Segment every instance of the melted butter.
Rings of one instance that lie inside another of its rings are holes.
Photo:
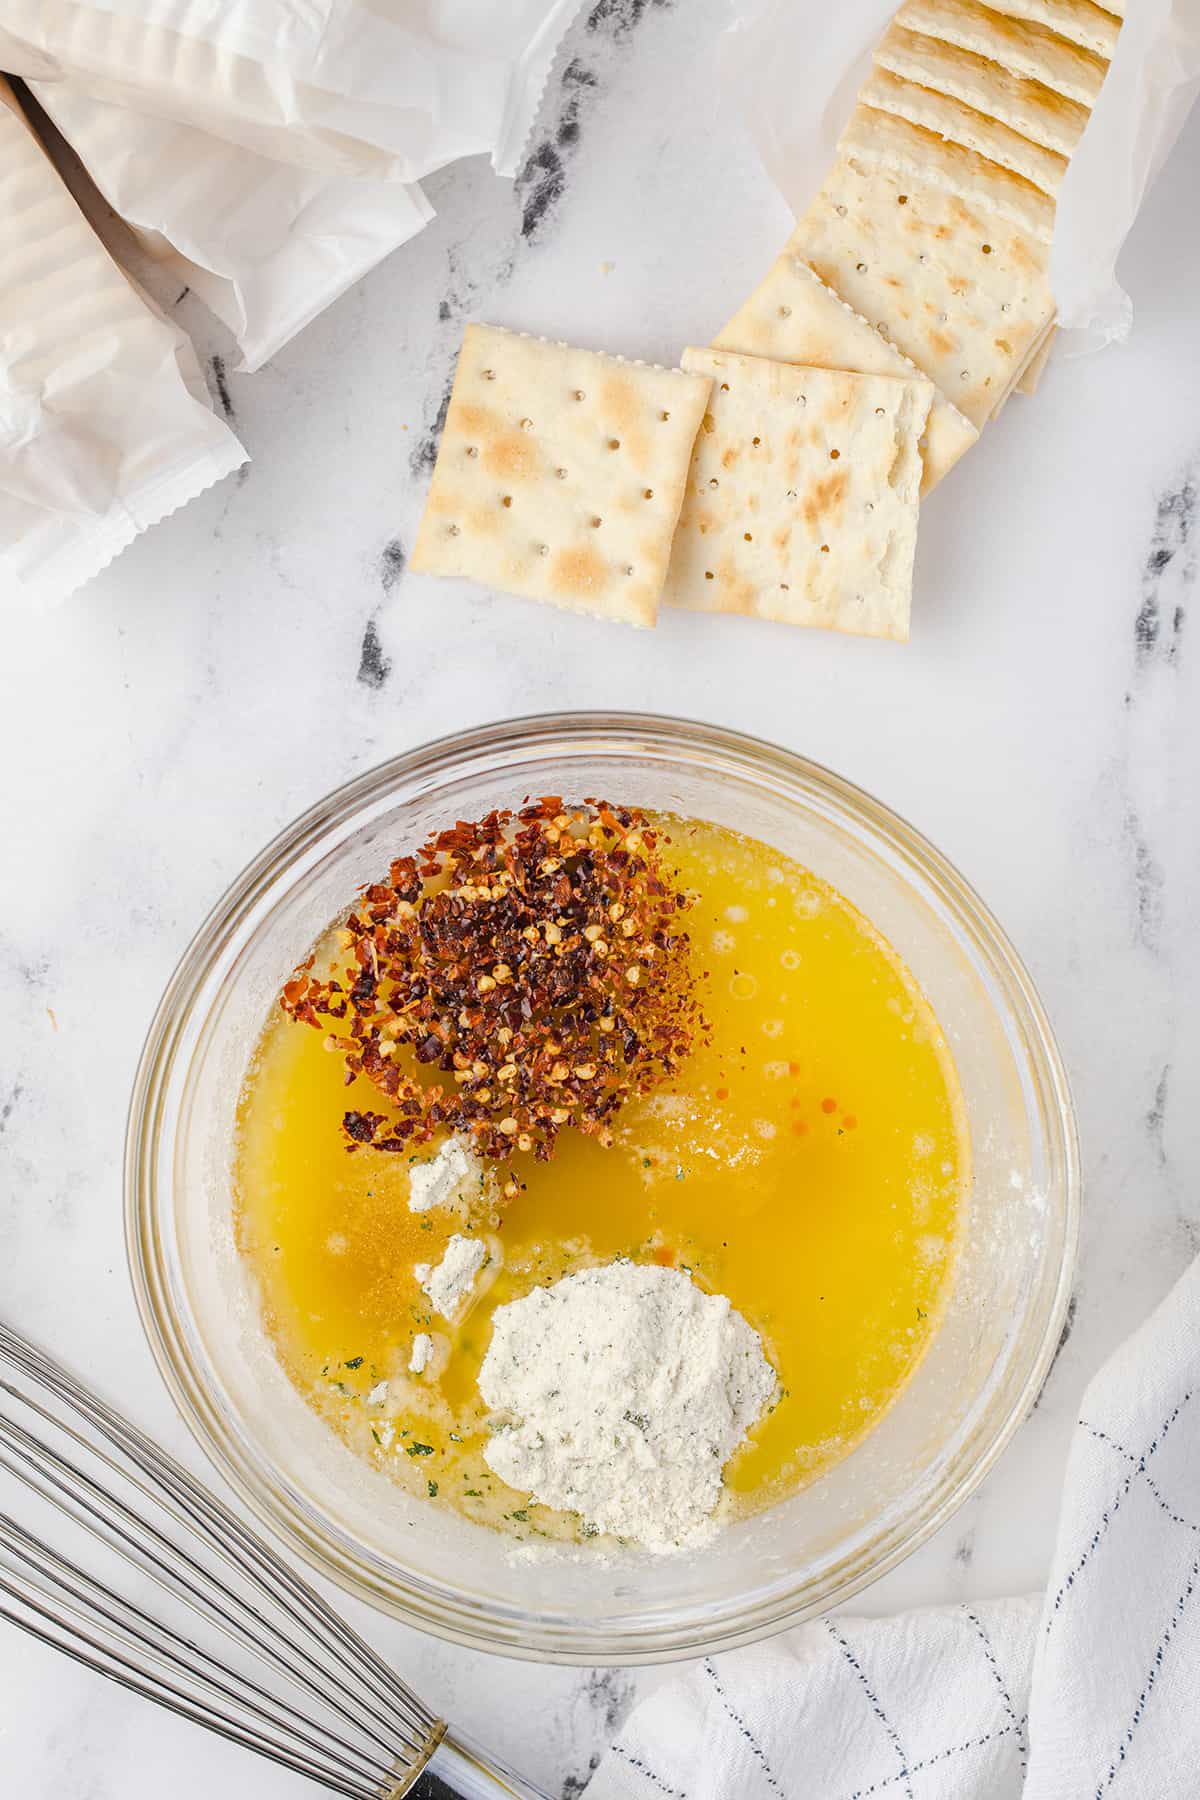
[[[474,1385],[494,1307],[574,1268],[624,1255],[684,1265],[704,1287],[725,1294],[759,1332],[780,1376],[782,1397],[726,1471],[731,1510],[753,1511],[801,1485],[849,1451],[903,1388],[935,1328],[951,1275],[960,1208],[969,1184],[969,1152],[953,1065],[933,1013],[895,953],[844,897],[765,845],[706,823],[666,820],[679,882],[699,895],[689,921],[713,1043],[698,1047],[676,1085],[625,1107],[612,1149],[566,1132],[550,1165],[515,1159],[527,1189],[494,1221],[476,1198],[463,1217],[409,1212],[407,1157],[344,1148],[340,1115],[374,1090],[344,1084],[341,1059],[324,1051],[322,1034],[274,1015],[266,1026],[242,1093],[236,1164],[236,1225],[278,1353],[298,1389],[351,1444],[416,1492],[518,1535],[574,1536],[577,1521],[530,1504],[492,1475],[481,1457],[488,1426]],[[452,1231],[497,1229],[505,1265],[456,1328],[432,1313],[411,1272],[416,1262],[438,1262]],[[413,1336],[432,1332],[436,1359],[422,1379],[407,1374]]]

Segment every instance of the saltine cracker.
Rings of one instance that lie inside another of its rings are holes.
[[[863,167],[879,167],[909,180],[940,187],[961,197],[973,210],[994,213],[1048,247],[1054,236],[1055,204],[1045,193],[1026,180],[971,149],[897,115],[859,103],[839,139],[839,153]]]
[[[654,625],[697,428],[708,398],[709,382],[701,373],[662,369],[475,323],[467,326],[427,503],[412,555],[413,570],[456,576],[577,611],[644,627]]]
[[[687,349],[681,360],[684,368],[712,378],[712,395],[697,439],[664,594],[666,603],[696,611],[737,613],[770,620],[904,640],[908,635],[921,473],[919,443],[934,392],[926,380],[806,368],[710,349]]]
[[[978,427],[982,427],[1055,313],[1048,277],[1049,248],[1009,221],[970,205],[956,192],[842,155],[833,165],[811,206],[794,230],[785,249],[808,264],[844,301],[891,341]]]
[[[767,275],[713,340],[713,347],[783,362],[862,373],[921,378],[921,371],[888,339],[853,310],[802,261],[786,254],[778,258]],[[927,493],[978,438],[978,429],[935,388],[921,447],[924,470],[922,492]]]
[[[1036,81],[1012,73],[987,57],[893,23],[874,51],[875,66],[906,81],[947,96],[1012,130],[1024,139],[1062,157],[1069,158],[1078,145],[1090,116],[1089,107],[1064,98]]]
[[[1019,132],[954,97],[920,85],[876,65],[858,94],[860,105],[894,115],[992,161],[1052,198],[1056,195],[1069,165],[1066,157],[1029,140]]]
[[[897,25],[951,43],[1001,65],[1011,73],[1039,83],[1066,98],[1090,109],[1097,100],[1108,67],[1107,60],[1066,40],[1039,23],[1004,16],[972,0],[906,0],[895,16]]]

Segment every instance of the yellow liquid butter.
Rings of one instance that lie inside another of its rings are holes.
[[[728,1510],[751,1512],[791,1492],[842,1456],[873,1426],[910,1377],[937,1323],[951,1276],[960,1214],[970,1180],[969,1152],[955,1070],[934,1014],[895,952],[840,894],[764,844],[707,823],[667,819],[668,863],[698,900],[687,917],[713,1041],[698,1047],[671,1087],[626,1104],[611,1148],[566,1131],[550,1164],[514,1158],[526,1189],[488,1224],[504,1248],[503,1270],[456,1329],[431,1311],[412,1271],[416,1262],[437,1263],[460,1219],[408,1210],[409,1157],[364,1149],[348,1155],[339,1123],[346,1108],[380,1099],[364,1082],[345,1087],[342,1059],[325,1051],[322,1033],[273,1014],[244,1081],[236,1156],[236,1239],[258,1282],[265,1321],[284,1366],[300,1392],[352,1446],[420,1495],[517,1536],[575,1537],[579,1521],[531,1503],[493,1475],[482,1458],[488,1423],[475,1386],[495,1307],[573,1269],[625,1256],[687,1268],[703,1287],[726,1295],[760,1334],[781,1381],[781,1398],[727,1470]],[[415,1333],[441,1334],[440,1355],[424,1378],[407,1373]]]

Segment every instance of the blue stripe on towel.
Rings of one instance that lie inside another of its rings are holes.
[[[730,1701],[718,1677],[711,1659],[707,1657],[703,1665],[729,1717],[747,1741],[760,1764],[767,1783],[774,1792],[782,1797],[785,1792],[776,1778],[765,1754],[752,1732]]]
[[[1105,1779],[1095,1790],[1095,1800],[1100,1800],[1112,1785],[1126,1760],[1129,1748],[1145,1715],[1145,1711],[1164,1661],[1167,1650],[1200,1578],[1200,1556],[1192,1563],[1186,1585],[1176,1604],[1151,1661],[1146,1681],[1136,1703],[1133,1714]]]
[[[979,1636],[985,1656],[998,1687],[1005,1710],[1013,1727],[1018,1732],[1018,1752],[1022,1776],[1026,1773],[1028,1750],[1027,1736],[1024,1728],[1025,1718],[1018,1720],[1009,1692],[1001,1671],[989,1636],[982,1622],[974,1611],[964,1608],[965,1614]]]
[[[1200,1525],[1178,1513],[1171,1507],[1147,1471],[1124,1445],[1099,1428],[1081,1420],[1080,1424],[1094,1439],[1107,1445],[1134,1467],[1135,1473],[1140,1473],[1148,1490],[1166,1516],[1174,1522],[1194,1533],[1200,1532]]]
[[[1136,1461],[1110,1508],[1104,1510],[1101,1515],[1101,1521],[1088,1545],[1054,1597],[1050,1614],[1046,1622],[1045,1631],[1048,1635],[1059,1613],[1064,1597],[1073,1586],[1077,1577],[1087,1565],[1128,1494],[1138,1473],[1144,1472],[1146,1463],[1157,1451],[1161,1443],[1192,1397],[1192,1390],[1188,1390],[1168,1416],[1145,1452]]]
[[[883,1726],[895,1750],[901,1765],[897,1779],[905,1782],[906,1800],[915,1800],[907,1759],[897,1732],[885,1712],[862,1667],[846,1639],[829,1618],[821,1621],[840,1648],[844,1657],[854,1671],[866,1694],[873,1711]]]
[[[686,1794],[681,1790],[669,1785],[640,1759],[627,1750],[619,1742],[612,1745],[612,1752],[620,1756],[627,1764],[638,1772],[660,1792],[671,1797],[671,1800],[687,1800]]]
[[[867,1787],[856,1790],[846,1800],[867,1800],[891,1787],[911,1774],[915,1775],[951,1758],[972,1750],[980,1749],[1011,1734],[1015,1730],[1023,1732],[1028,1718],[1023,1714],[1016,1725],[1005,1725],[980,1736],[946,1748],[912,1764],[903,1774],[892,1774]]]

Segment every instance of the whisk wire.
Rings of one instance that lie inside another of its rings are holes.
[[[72,1408],[133,1464],[134,1473],[111,1459],[29,1395],[0,1380],[1,1386],[137,1487],[150,1503],[168,1513],[185,1531],[200,1533],[218,1556],[279,1608],[325,1654],[347,1662],[353,1670],[358,1689],[333,1673],[332,1682],[348,1705],[364,1718],[371,1717],[366,1697],[372,1694],[394,1726],[404,1728],[423,1742],[431,1722],[429,1714],[360,1638],[328,1605],[271,1553],[237,1517],[151,1441],[51,1359],[0,1322],[0,1354]],[[318,1678],[330,1680],[329,1665],[311,1664]],[[150,1487],[138,1478],[138,1469],[149,1475]]]
[[[204,1681],[233,1708],[278,1731],[288,1733],[318,1756],[329,1749],[331,1763],[346,1775],[380,1782],[387,1779],[395,1766],[364,1756],[353,1744],[331,1735],[326,1745],[311,1733],[310,1721],[287,1702],[246,1677],[234,1686],[226,1669],[206,1651],[166,1625],[147,1617],[115,1590],[33,1536],[4,1514],[0,1514],[0,1549],[16,1554],[26,1588],[39,1592],[48,1602],[65,1608],[78,1622],[98,1618],[108,1623],[116,1637],[140,1658],[136,1666],[145,1670],[148,1664],[188,1679]]]
[[[176,1603],[253,1667],[249,1674],[176,1627],[6,1511],[0,1511],[0,1616],[87,1667],[232,1741],[353,1800],[399,1800],[440,1745],[445,1728],[334,1611],[230,1510],[119,1414],[8,1326],[0,1326],[0,1400],[16,1402],[22,1416],[0,1410],[0,1473],[7,1474],[75,1532]],[[490,1792],[532,1791],[486,1783]]]
[[[317,1699],[327,1702],[331,1688],[341,1693],[358,1711],[361,1701],[332,1670],[323,1670],[301,1651],[298,1668],[261,1614],[234,1592],[218,1584],[212,1574],[185,1549],[127,1507],[117,1495],[97,1485],[82,1468],[13,1421],[0,1416],[0,1446],[7,1446],[23,1467],[13,1462],[0,1447],[0,1465],[71,1518],[90,1522],[96,1535],[133,1567],[149,1575],[155,1583],[210,1620],[226,1638],[249,1646],[255,1653]],[[376,1731],[368,1713],[361,1727],[385,1751],[389,1742]],[[125,1474],[102,1451],[93,1454],[117,1475]],[[34,1402],[33,1410],[53,1424],[53,1418]],[[106,1516],[104,1506],[117,1518]],[[78,1434],[67,1431],[79,1443]]]
[[[151,1673],[90,1635],[86,1616],[69,1626],[55,1613],[23,1595],[21,1613],[0,1600],[0,1617],[91,1671],[189,1721],[312,1780],[350,1800],[395,1800],[407,1791],[403,1782],[367,1792],[360,1784],[350,1784],[334,1772],[258,1732],[247,1729],[220,1711],[180,1692],[175,1686],[157,1681]]]
[[[299,1645],[293,1646],[323,1700],[332,1687],[368,1730],[375,1730],[370,1696],[392,1730],[407,1733],[418,1745],[426,1741],[432,1718],[352,1628],[268,1551],[226,1506],[196,1484],[187,1471],[50,1359],[5,1325],[0,1325],[0,1355],[7,1355],[26,1373],[72,1407],[133,1465],[133,1471],[113,1460],[32,1396],[0,1379],[2,1387],[102,1462],[191,1535],[200,1534],[219,1559],[283,1612],[334,1663],[320,1663]],[[344,1659],[353,1670],[354,1683],[341,1677],[337,1665]],[[147,1471],[149,1484],[139,1479],[139,1471]],[[267,1652],[277,1662],[280,1652]]]

